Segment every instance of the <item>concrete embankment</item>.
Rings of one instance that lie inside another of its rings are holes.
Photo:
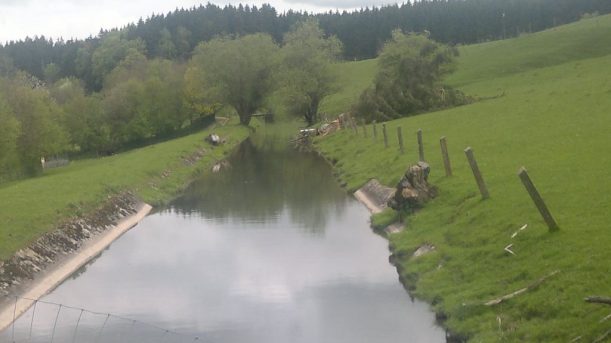
[[[0,331],[10,326],[13,320],[24,313],[33,305],[34,301],[25,299],[38,299],[54,289],[76,271],[97,256],[115,240],[143,219],[152,210],[151,206],[138,200],[133,194],[125,193],[109,198],[106,203],[91,215],[73,219],[59,226],[56,230],[44,235],[26,248],[19,250],[11,259],[0,264],[0,294],[4,296],[0,300]]]
[[[366,206],[373,215],[381,212],[387,207],[387,202],[394,194],[395,190],[385,186],[375,179],[372,179],[354,193],[355,198]],[[398,224],[392,224],[383,230],[388,234],[396,233],[402,231],[402,226]]]

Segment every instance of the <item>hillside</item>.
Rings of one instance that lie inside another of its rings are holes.
[[[356,189],[372,176],[393,187],[408,165],[417,161],[416,130],[420,128],[424,131],[426,160],[433,166],[430,181],[439,188],[439,197],[408,219],[407,231],[389,237],[401,264],[403,279],[408,280],[414,294],[431,302],[437,311],[448,316],[446,326],[476,342],[566,342],[580,336],[583,341],[592,341],[607,334],[610,327],[608,308],[582,301],[588,295],[611,295],[611,248],[608,227],[611,198],[609,129],[611,125],[611,82],[606,74],[611,68],[611,16],[604,16],[509,40],[462,47],[458,71],[447,81],[481,100],[470,105],[394,121],[387,123],[391,146],[385,150],[381,137],[373,143],[370,127],[368,138],[346,131],[316,142],[328,158],[337,160],[336,168],[350,189]],[[561,227],[559,232],[551,235],[516,175],[520,166],[525,166]],[[491,194],[491,199],[482,201],[462,150],[468,146],[472,146]],[[555,270],[561,271],[536,288],[496,306],[483,306],[484,302],[520,289]],[[441,136],[447,136],[454,174],[445,178],[438,143]],[[408,260],[411,253],[423,242],[435,245],[436,251],[418,259]],[[397,126],[401,126],[407,148],[405,156],[398,152],[395,134]],[[525,223],[529,227],[514,238],[509,237]],[[509,244],[513,244],[514,256],[503,250]]]

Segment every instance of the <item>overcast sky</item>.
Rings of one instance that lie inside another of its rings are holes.
[[[0,0],[0,42],[23,39],[28,36],[42,35],[55,38],[62,37],[66,40],[70,38],[85,38],[90,35],[95,36],[101,28],[109,29],[115,27],[120,27],[148,16],[152,13],[166,13],[177,8],[188,8],[203,2],[196,0]],[[244,3],[259,6],[263,3],[269,3],[280,12],[290,9],[301,10],[316,12],[339,9],[351,9],[375,5],[379,5],[394,2],[390,0],[286,0],[254,1],[250,0]],[[209,2],[222,6],[229,3],[237,5],[241,1],[221,0]]]

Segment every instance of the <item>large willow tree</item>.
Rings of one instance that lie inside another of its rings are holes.
[[[261,108],[266,98],[273,90],[272,72],[276,64],[276,59],[278,48],[269,35],[265,34],[254,34],[236,38],[218,38],[201,44],[196,48],[187,73],[197,73],[196,77],[188,76],[189,79],[197,78],[200,92],[203,94],[202,99],[212,104],[217,103],[233,107],[239,116],[241,124],[248,125],[253,114]]]
[[[292,114],[303,117],[310,126],[317,120],[319,106],[322,100],[336,90],[338,76],[333,64],[337,62],[342,50],[341,42],[334,36],[326,37],[317,20],[309,19],[294,26],[292,30],[284,36],[284,44],[282,50],[282,63],[279,80],[286,108]]]

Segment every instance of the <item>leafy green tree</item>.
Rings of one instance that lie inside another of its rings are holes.
[[[6,179],[13,177],[16,172],[19,165],[19,161],[17,151],[17,138],[19,137],[21,128],[19,123],[15,118],[11,108],[8,105],[4,99],[0,96],[0,182]]]
[[[190,63],[191,67],[196,67],[201,76],[201,91],[209,94],[206,98],[211,99],[213,103],[221,103],[233,107],[240,117],[241,124],[248,125],[252,116],[263,104],[267,96],[272,92],[273,86],[272,72],[275,67],[279,49],[270,36],[265,34],[254,34],[232,39],[227,37],[214,39],[198,46]]]
[[[386,120],[415,114],[438,108],[465,103],[468,99],[458,91],[441,84],[442,77],[453,71],[455,58],[458,53],[457,49],[443,45],[432,40],[423,34],[405,34],[397,30],[393,32],[393,37],[384,47],[378,61],[378,71],[374,81],[374,85],[363,92],[354,112],[368,120]]]
[[[96,85],[99,87],[103,82],[106,76],[123,60],[129,55],[138,52],[145,55],[146,50],[144,42],[140,40],[127,40],[122,37],[120,32],[110,32],[104,36],[100,45],[96,48],[91,56],[91,64],[92,76]]]
[[[175,39],[175,44],[178,56],[184,58],[191,52],[192,48],[191,42],[192,38],[192,32],[183,26],[178,26],[176,30]]]
[[[189,116],[188,110],[185,106],[183,98],[184,68],[168,60],[160,60],[159,59],[148,62],[146,77],[144,83],[143,111],[148,115],[149,121],[157,137],[166,136],[171,133],[180,129],[187,120]]]
[[[87,95],[83,86],[83,82],[75,78],[64,78],[55,83],[50,90],[53,97],[63,111],[63,116],[62,125],[66,130],[69,136],[72,149],[77,152],[85,152],[90,151],[99,153],[108,151],[109,145],[109,125],[105,121],[101,107],[101,103],[98,94]]]
[[[111,151],[116,150],[125,145],[134,142],[142,141],[153,136],[153,130],[145,112],[141,110],[144,94],[144,90],[143,83],[136,79],[129,79],[126,81],[118,84],[109,89],[105,90],[102,104],[106,122],[110,125],[110,130],[111,134],[110,145]]]
[[[54,83],[58,80],[60,73],[61,72],[59,67],[54,63],[50,63],[45,66],[45,67],[43,71],[45,81],[50,84]]]
[[[17,145],[22,167],[27,174],[34,174],[41,170],[40,158],[52,156],[65,152],[70,148],[67,134],[61,125],[63,113],[59,107],[46,89],[37,86],[37,81],[23,73],[18,73],[14,79],[3,85],[2,90],[5,94],[11,94],[6,99],[21,127],[21,131],[17,141]]]
[[[223,104],[217,101],[210,92],[206,88],[207,86],[205,78],[203,74],[202,68],[198,67],[194,61],[191,61],[188,66],[184,76],[183,89],[183,99],[184,105],[189,111],[188,119],[192,125],[199,120],[207,116],[214,116],[223,106]]]
[[[164,27],[159,34],[159,40],[156,51],[156,55],[162,58],[169,59],[174,58],[177,54],[177,49],[172,39],[172,35],[168,29]]]
[[[282,65],[279,76],[283,97],[286,107],[292,114],[302,116],[310,126],[317,120],[319,103],[328,95],[334,92],[337,87],[336,83],[338,76],[333,65],[341,54],[341,43],[335,36],[326,38],[316,19],[310,19],[299,23],[289,32],[284,37],[284,44],[282,48]]]

